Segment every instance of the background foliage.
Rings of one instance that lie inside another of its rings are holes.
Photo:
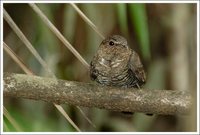
[[[144,88],[155,89],[159,89],[182,90],[189,91],[196,96],[196,80],[197,76],[196,67],[197,50],[196,39],[196,16],[196,4],[131,4],[121,3],[119,4],[77,4],[80,9],[84,12],[105,36],[116,34],[126,37],[130,47],[139,53],[147,73],[147,82]],[[62,43],[56,37],[36,14],[27,4],[4,4],[4,7],[19,27],[34,46],[34,47],[45,60],[58,78],[62,79],[86,82],[90,81],[88,71]],[[132,116],[127,116],[117,112],[111,112],[94,108],[83,108],[84,111],[98,128],[93,128],[83,117],[80,113],[74,106],[66,105],[62,105],[73,120],[83,131],[196,131],[196,111],[194,107],[190,116],[166,116],[156,115],[149,117],[143,114],[136,113]],[[47,16],[65,37],[84,58],[89,63],[102,40],[100,36],[80,17],[70,4],[37,4],[39,7]],[[71,126],[55,108],[52,104],[36,101],[18,99],[4,98],[4,105],[17,122],[23,131],[76,131]],[[46,76],[44,70],[41,66],[4,20],[3,29],[4,40],[34,73],[41,76]],[[24,73],[5,52],[4,54],[4,72],[9,72]],[[6,119],[4,116],[4,131],[17,131]]]

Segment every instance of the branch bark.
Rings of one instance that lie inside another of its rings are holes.
[[[4,87],[3,94],[5,98],[8,97],[22,98],[38,100],[60,104],[69,104],[78,106],[93,107],[115,111],[136,112],[150,113],[157,114],[169,115],[182,114],[188,114],[192,103],[192,98],[190,94],[186,92],[182,91],[174,90],[140,90],[132,88],[130,89],[122,89],[113,87],[99,86],[95,84],[54,79],[52,78],[46,78],[37,76],[33,76],[21,74],[9,73],[4,73],[3,79]]]

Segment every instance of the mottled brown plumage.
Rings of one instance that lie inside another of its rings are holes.
[[[146,79],[146,76],[144,71],[143,66],[137,53],[131,49],[129,47],[127,43],[126,39],[121,36],[117,35],[113,35],[103,40],[98,49],[93,59],[90,64],[90,75],[91,79],[97,82],[102,85],[120,87],[128,88],[133,87],[137,88],[141,86],[145,83]]]

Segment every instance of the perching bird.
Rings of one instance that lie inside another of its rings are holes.
[[[127,88],[132,88],[130,87],[139,88],[144,84],[146,80],[146,77],[144,69],[139,57],[137,53],[130,48],[129,47],[127,43],[127,41],[124,37],[117,35],[113,35],[103,40],[98,49],[90,64],[90,75],[91,79],[97,82],[102,85],[118,87]]]

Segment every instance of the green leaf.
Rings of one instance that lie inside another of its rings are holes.
[[[125,34],[125,37],[128,33],[128,30],[127,23],[128,25],[127,20],[127,7],[126,3],[119,3],[121,4],[116,4],[117,6],[117,15],[120,28],[120,29],[124,36]]]
[[[150,50],[149,39],[149,35],[148,26],[147,17],[146,13],[145,4],[130,4],[130,11],[131,17],[130,15],[132,24],[134,27],[135,31],[140,47],[142,51],[141,51],[143,56],[145,60],[150,60],[151,56]]]

